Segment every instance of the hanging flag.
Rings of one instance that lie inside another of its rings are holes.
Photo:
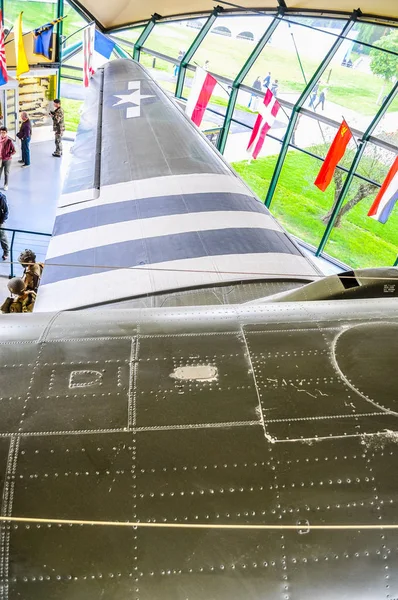
[[[217,84],[217,80],[205,70],[199,67],[197,67],[190,94],[185,109],[186,113],[197,126],[200,126],[207,106],[215,86]]]
[[[83,31],[83,82],[85,87],[88,87],[91,76],[94,74],[93,61],[94,50],[95,28],[95,24],[91,24],[86,27]]]
[[[2,15],[2,11],[0,9],[0,85],[3,85],[8,82],[8,77],[6,63],[6,59],[4,41],[4,32]]]
[[[34,46],[33,53],[39,55],[43,56],[49,60],[52,58],[53,44],[53,32],[54,26],[65,18],[61,17],[50,22],[34,30]]]
[[[321,191],[325,191],[331,181],[337,165],[343,156],[347,146],[352,137],[352,133],[344,119],[331,145],[316,179],[314,183]]]
[[[109,61],[113,50],[114,50],[116,43],[98,31],[95,31],[94,43],[93,68],[94,72],[106,62]]]
[[[22,16],[23,12],[21,12],[14,25],[14,40],[15,44],[16,66],[16,77],[19,79],[21,75],[29,71],[29,66],[26,55],[24,45],[23,35],[22,30]]]
[[[369,216],[384,224],[388,219],[398,199],[398,156],[397,156],[384,182],[371,207],[368,213]]]
[[[256,159],[263,145],[264,141],[266,135],[273,125],[280,107],[280,105],[276,98],[269,88],[267,90],[263,102],[259,109],[257,118],[254,125],[247,149],[253,159]]]

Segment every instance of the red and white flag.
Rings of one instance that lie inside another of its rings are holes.
[[[254,125],[250,139],[248,144],[247,151],[251,154],[252,158],[256,159],[262,147],[266,135],[271,128],[274,122],[280,107],[280,105],[276,98],[268,88],[262,103],[259,109],[257,118]]]
[[[205,70],[199,67],[197,67],[189,98],[186,105],[186,113],[197,126],[200,126],[207,106],[216,84],[217,84],[217,80]]]
[[[88,87],[90,79],[95,72],[94,68],[93,68],[94,50],[95,28],[95,24],[91,24],[86,27],[83,31],[83,54],[84,58],[83,63],[83,82],[85,87]]]

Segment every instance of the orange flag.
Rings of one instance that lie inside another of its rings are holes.
[[[334,139],[316,179],[314,183],[321,191],[325,191],[331,181],[337,165],[343,156],[347,146],[352,136],[352,134],[345,120],[344,119]]]

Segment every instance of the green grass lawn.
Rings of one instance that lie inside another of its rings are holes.
[[[272,212],[289,232],[317,247],[325,230],[325,226],[321,219],[327,212],[333,203],[334,191],[333,181],[325,193],[320,192],[313,184],[320,167],[320,162],[299,152],[291,151],[287,156],[271,207]],[[325,251],[353,267],[391,266],[396,259],[398,247],[398,209],[394,211],[385,225],[381,224],[366,216],[375,194],[363,200],[344,216],[340,228],[334,228]],[[272,156],[252,162],[250,166],[244,161],[232,164],[235,169],[261,199],[265,198],[271,176],[275,167],[276,157]]]
[[[366,115],[376,114],[377,108],[376,102],[383,83],[381,79],[373,75],[342,67],[338,64],[332,64],[326,71],[324,78],[325,82],[331,68],[328,96],[328,100]],[[245,60],[253,49],[255,44],[247,40],[230,38],[209,33],[193,58],[193,62],[203,64],[205,60],[210,59],[210,70],[218,74],[233,78],[237,75]],[[304,82],[298,63],[296,55],[293,51],[267,46],[258,59],[244,82],[250,86],[257,75],[262,75],[269,71],[279,79],[279,93],[300,93],[304,88]],[[147,46],[158,51],[170,56],[177,56],[179,48],[188,48],[192,37],[191,29],[176,25],[168,24],[161,27],[155,27],[147,41]],[[322,58],[317,56],[312,59],[302,54],[302,63],[307,79],[314,73]],[[159,68],[172,72],[172,64],[164,63]],[[389,110],[398,110],[398,99],[396,99]],[[167,26],[168,34],[163,35]],[[148,61],[153,60],[148,55]]]
[[[57,3],[32,1],[28,0],[7,0],[4,12],[5,22],[6,26],[11,26],[22,10],[23,12],[23,31],[27,32],[55,19],[57,15]],[[63,34],[67,37],[85,25],[85,21],[78,15],[74,9],[65,2],[65,15],[67,15],[63,23]]]
[[[76,132],[77,130],[80,119],[80,112],[83,102],[79,100],[74,100],[62,98],[62,106],[64,110],[65,118],[65,126],[67,131]]]

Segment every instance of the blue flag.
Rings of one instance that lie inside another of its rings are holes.
[[[97,68],[109,60],[116,43],[101,33],[95,30],[94,49],[94,60],[95,68]]]
[[[46,24],[37,29],[34,30],[34,54],[41,55],[48,59],[52,59],[53,41],[53,33],[54,25],[60,22],[64,18],[58,18],[53,21]]]

